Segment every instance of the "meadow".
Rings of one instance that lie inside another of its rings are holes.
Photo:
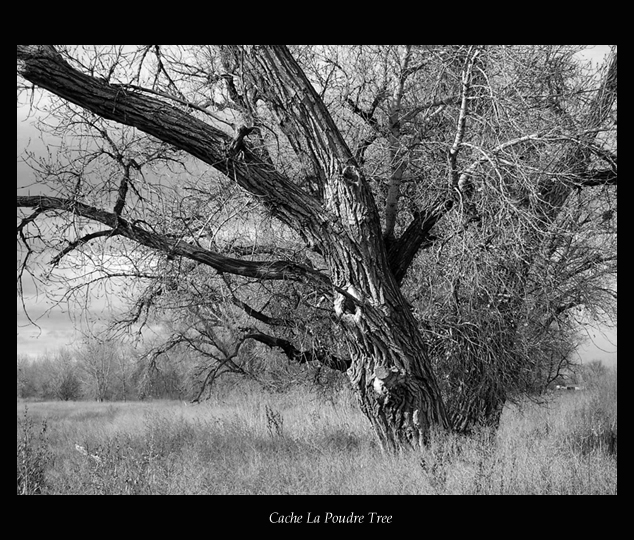
[[[426,450],[384,456],[376,443],[368,422],[360,413],[348,389],[325,395],[301,387],[281,393],[269,393],[250,383],[226,392],[216,392],[210,400],[198,405],[172,401],[136,402],[17,402],[17,464],[18,494],[511,494],[617,494],[617,398],[616,370],[579,392],[551,392],[541,404],[526,402],[506,406],[498,432],[483,431],[473,436],[437,435]]]

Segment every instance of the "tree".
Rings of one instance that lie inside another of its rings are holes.
[[[68,349],[64,347],[58,350],[53,360],[55,372],[55,381],[56,395],[57,399],[66,401],[71,400],[77,400],[81,395],[81,382],[78,373],[77,363],[73,357],[72,352]]]
[[[18,355],[17,360],[17,398],[27,398],[35,396],[37,392],[36,382],[34,376],[32,366],[34,365],[27,355]]]
[[[63,373],[63,377],[60,381],[57,391],[57,395],[58,399],[66,401],[71,400],[75,400],[79,398],[81,394],[81,382],[75,373],[71,371]]]
[[[115,376],[115,371],[119,362],[119,351],[114,343],[105,341],[100,341],[95,338],[86,338],[81,346],[76,350],[76,356],[79,368],[85,375],[85,384],[96,401],[102,402],[111,399],[113,395]]]
[[[382,47],[299,47],[265,46],[93,48],[18,46],[18,73],[24,80],[53,94],[50,111],[64,131],[80,125],[111,148],[77,143],[58,167],[39,167],[42,181],[56,188],[54,193],[18,197],[18,207],[32,212],[21,216],[17,232],[25,252],[19,276],[29,271],[42,238],[36,228],[47,213],[84,227],[58,248],[53,261],[96,254],[95,246],[107,246],[128,259],[128,269],[116,273],[99,264],[107,277],[134,277],[146,287],[136,300],[130,321],[137,323],[174,291],[199,291],[198,302],[180,308],[197,311],[198,322],[178,334],[187,341],[213,317],[214,298],[226,300],[253,320],[252,327],[241,327],[238,343],[253,340],[282,349],[293,361],[320,361],[345,372],[384,449],[424,444],[433,428],[467,431],[481,421],[495,425],[510,391],[527,392],[552,350],[553,336],[565,336],[570,327],[565,320],[575,308],[609,310],[612,292],[604,280],[615,274],[616,54],[614,50],[599,82],[581,72],[569,47],[396,46]],[[221,226],[226,217],[214,193],[223,182],[237,199],[256,204],[264,219],[253,218],[251,229],[272,219],[272,242],[253,242],[253,232],[230,242]],[[188,154],[223,176],[166,187],[146,178],[155,161],[185,163]],[[312,335],[307,348],[298,347],[297,335],[308,332],[311,309],[339,344],[338,349]],[[90,170],[102,158],[118,166],[119,182]],[[293,296],[300,298],[288,317]],[[87,228],[87,221],[106,228]]]
[[[79,398],[81,394],[81,383],[77,375],[77,367],[71,352],[65,348],[61,348],[54,353],[47,351],[38,358],[31,360],[26,356],[18,355],[17,371],[18,393],[18,398],[36,398],[46,400],[58,399],[65,400],[74,400]]]

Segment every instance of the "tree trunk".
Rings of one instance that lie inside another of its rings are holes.
[[[361,408],[372,424],[383,450],[396,450],[406,447],[418,447],[427,443],[431,431],[435,428],[447,429],[449,425],[439,389],[427,363],[427,353],[415,323],[409,314],[403,312],[404,305],[395,309],[393,304],[381,306],[367,306],[361,309],[361,314],[344,313],[342,317],[352,362],[347,372]],[[385,315],[390,311],[394,312],[390,315]]]
[[[486,376],[476,375],[470,376],[462,374],[457,381],[453,381],[454,387],[452,391],[448,393],[448,398],[446,402],[447,413],[452,430],[457,433],[468,434],[479,428],[487,428],[498,429],[506,399],[506,392],[501,383]]]
[[[381,237],[378,217],[368,185],[355,165],[349,165],[328,183],[325,195],[327,208],[339,218],[333,234],[323,245],[333,284],[349,294],[336,294],[334,309],[344,331],[352,362],[347,372],[362,410],[370,420],[384,450],[392,450],[425,444],[433,427],[444,429],[449,426],[439,387],[432,372],[426,346],[408,303],[402,294],[397,281],[390,268],[386,250]]]

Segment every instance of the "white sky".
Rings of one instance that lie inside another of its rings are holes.
[[[600,328],[589,330],[588,339],[578,352],[583,361],[588,361],[598,359],[609,365],[617,365],[617,333],[616,329]],[[589,47],[579,55],[586,60],[590,60],[595,65],[600,65],[610,50],[610,47],[606,45],[595,45]]]
[[[74,328],[68,313],[57,307],[44,314],[51,306],[46,303],[43,295],[38,298],[28,294],[25,301],[32,319],[36,320],[41,329],[30,325],[25,315],[19,297],[17,305],[17,353],[37,357],[47,352],[53,353],[62,346],[73,346],[80,337]],[[609,365],[617,365],[617,336],[616,329],[589,329],[589,340],[577,351],[582,361],[600,360]],[[30,149],[38,151],[44,150],[44,145],[38,139],[38,132],[26,119],[28,107],[19,107],[17,113],[17,138],[18,156],[30,140]],[[594,64],[600,64],[609,50],[609,46],[599,45],[589,47],[580,55]],[[30,182],[31,174],[29,168],[17,161],[17,177],[18,187],[23,186]],[[31,194],[37,193],[37,186],[32,186]],[[102,310],[105,306],[97,304],[93,307]],[[23,190],[19,194],[27,194]]]

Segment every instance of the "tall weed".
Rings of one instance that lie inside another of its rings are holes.
[[[18,422],[17,457],[17,495],[25,495],[42,494],[46,486],[45,475],[46,469],[51,459],[51,454],[47,439],[47,421],[43,420],[38,430],[29,416],[27,407],[25,406],[22,420]]]
[[[601,453],[617,457],[617,381],[616,370],[606,373],[590,382],[582,395],[577,397],[564,412],[566,420],[566,428],[563,434],[563,441],[574,451],[583,454]]]

